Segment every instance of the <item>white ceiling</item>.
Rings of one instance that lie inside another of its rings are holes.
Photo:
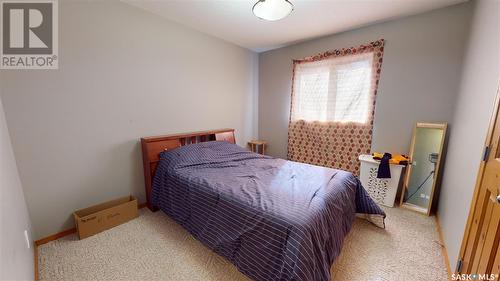
[[[272,22],[261,20],[253,15],[252,8],[257,0],[121,0],[124,2],[162,16],[171,20],[246,48],[259,52],[281,47],[302,41],[352,29],[373,23],[415,14],[463,2],[467,0],[290,0],[294,5],[294,11],[283,20]]]

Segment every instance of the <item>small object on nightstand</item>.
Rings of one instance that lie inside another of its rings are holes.
[[[253,141],[249,141],[248,144],[249,145],[252,152],[259,153],[264,155],[265,153],[265,148],[267,144],[267,142],[259,140],[251,140]]]

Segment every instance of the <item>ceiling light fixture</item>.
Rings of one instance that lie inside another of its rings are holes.
[[[270,21],[276,21],[284,18],[292,12],[294,8],[293,4],[287,0],[260,0],[253,6],[252,10],[255,16],[262,19]]]

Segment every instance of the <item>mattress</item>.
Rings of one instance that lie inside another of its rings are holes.
[[[198,240],[233,263],[239,270],[254,280],[330,280],[330,267],[341,251],[344,238],[348,233],[357,214],[383,227],[385,214],[370,198],[357,178],[349,172],[279,159],[250,152],[236,145],[225,142],[205,142],[185,146],[161,153],[159,162],[153,182],[152,203],[184,227]]]

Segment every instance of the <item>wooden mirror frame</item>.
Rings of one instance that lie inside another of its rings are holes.
[[[409,156],[410,158],[409,164],[406,172],[402,190],[400,198],[400,206],[404,208],[424,214],[430,216],[433,210],[435,205],[436,196],[436,187],[438,183],[440,183],[442,164],[442,158],[444,151],[445,141],[447,137],[447,123],[432,123],[418,122],[414,127]],[[441,141],[439,152],[438,160],[436,164],[436,168],[435,173],[433,180],[429,202],[426,210],[417,207],[412,204],[407,204],[404,200],[405,191],[408,190],[408,187],[411,175],[412,167],[413,156],[415,148],[416,140],[416,134],[418,128],[422,128],[439,129],[443,130],[443,135]]]

